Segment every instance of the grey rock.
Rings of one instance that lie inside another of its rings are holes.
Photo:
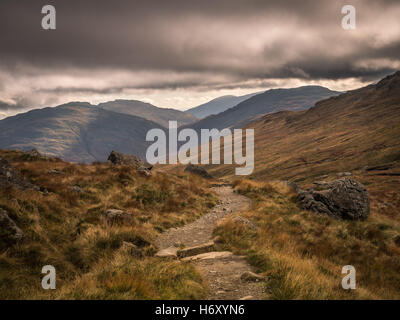
[[[120,250],[121,250],[128,253],[132,256],[137,257],[142,257],[142,253],[140,249],[135,244],[131,242],[123,241]]]
[[[370,210],[370,201],[368,193],[366,189],[362,184],[351,178],[344,179],[340,179],[327,183],[322,186],[322,190],[317,190],[310,189],[299,193],[298,198],[302,209],[316,212],[328,215],[337,218],[353,220],[364,220],[369,216]]]
[[[240,300],[254,300],[254,297],[252,296],[246,296],[239,299]]]
[[[24,151],[23,159],[26,161],[32,161],[45,160],[49,160],[49,158],[43,155],[38,151],[36,149],[32,149],[25,152]]]
[[[19,189],[31,189],[35,186],[26,180],[16,171],[14,169],[8,161],[2,158],[0,158],[0,188],[13,186]]]
[[[115,209],[108,209],[104,214],[105,217],[108,223],[113,224],[132,224],[134,221],[133,215],[121,210]]]
[[[171,258],[175,259],[177,258],[177,254],[178,248],[174,247],[170,247],[163,249],[159,251],[155,254],[156,257],[165,258]]]
[[[247,282],[257,282],[262,281],[264,280],[264,276],[260,275],[257,274],[249,271],[245,271],[241,276],[241,280]]]
[[[301,189],[295,182],[289,181],[284,181],[285,183],[297,193],[298,193],[302,190]]]
[[[123,241],[121,247],[122,250],[126,250],[137,249],[137,246],[131,242]]]
[[[350,172],[340,172],[338,173],[337,174],[338,177],[352,176],[352,173]]]
[[[139,158],[135,156],[131,155],[129,155],[112,151],[108,157],[108,161],[114,165],[122,165],[129,166],[134,168],[141,174],[145,176],[151,176],[152,174],[151,169],[152,171],[153,166],[143,161]]]
[[[82,193],[83,191],[84,190],[80,187],[76,185],[75,185],[71,187],[71,190],[78,193]]]
[[[209,242],[198,246],[197,246],[185,248],[177,251],[177,256],[180,258],[188,257],[189,256],[193,256],[204,253],[210,252],[214,250],[215,248],[214,242],[212,241]]]
[[[230,258],[233,256],[233,252],[223,251],[221,252],[210,252],[197,255],[193,256],[186,257],[182,259],[182,261],[186,261],[203,260],[209,260],[226,259]]]
[[[107,160],[111,163],[115,165],[124,165],[131,166],[137,169],[141,169],[140,168],[149,170],[149,172],[152,168],[152,165],[146,163],[139,158],[135,156],[131,155],[129,155],[112,151],[109,156]]]
[[[24,236],[23,232],[8,215],[6,211],[0,208],[0,251],[2,251],[22,240]]]
[[[143,175],[149,177],[147,176],[152,176],[152,174],[151,170],[150,170],[147,168],[143,166],[140,166],[137,170],[137,172],[141,173]]]
[[[48,170],[48,174],[59,175],[63,174],[63,172],[58,169],[50,169],[52,170]]]

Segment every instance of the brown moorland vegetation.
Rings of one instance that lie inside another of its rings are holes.
[[[268,115],[248,126],[255,129],[255,170],[248,180],[236,181],[236,190],[254,200],[254,207],[246,216],[260,227],[258,232],[247,230],[229,220],[220,225],[216,233],[222,236],[226,247],[238,254],[245,254],[251,264],[271,278],[266,284],[267,297],[277,299],[292,299],[296,298],[311,299],[400,299],[400,139],[400,71],[375,84],[321,101],[308,111],[292,112],[280,112]],[[364,184],[369,192],[371,203],[371,216],[365,221],[342,221],[300,210],[295,194],[283,181],[294,181],[303,188],[311,187],[314,181],[330,181],[336,179],[341,172],[350,172],[353,178]],[[356,266],[359,290],[347,292],[340,288],[341,268],[348,264]],[[234,179],[234,165],[211,166],[207,169],[215,176]]]
[[[241,215],[257,225],[257,229],[247,228],[232,217],[220,223],[214,234],[220,236],[224,249],[233,251],[236,255],[245,255],[249,263],[260,273],[268,277],[265,283],[266,299],[400,299],[400,221],[379,213],[373,209],[371,216],[365,221],[345,221],[301,210],[297,204],[296,193],[286,184],[282,182],[265,183],[248,180],[236,180],[234,190],[253,199],[253,208]],[[352,265],[356,268],[357,290],[343,290],[341,286],[342,267],[346,265]]]
[[[142,176],[132,168],[101,163],[90,165],[67,163],[56,159],[32,161],[26,158],[25,153],[14,151],[0,151],[0,157],[6,159],[27,179],[41,188],[41,192],[32,189],[22,190],[12,187],[0,189],[0,205],[24,232],[24,240],[0,253],[0,299],[44,299],[55,298],[78,299],[196,299],[204,297],[206,288],[202,278],[190,264],[152,258],[156,249],[152,243],[157,234],[168,228],[182,225],[194,220],[216,203],[216,197],[208,191],[206,182],[195,176],[183,174],[179,176],[156,172],[150,177]],[[109,224],[102,215],[109,208],[121,209],[133,215],[133,221],[130,225]],[[54,265],[57,272],[57,290],[42,290],[41,285],[41,270],[44,265]]]

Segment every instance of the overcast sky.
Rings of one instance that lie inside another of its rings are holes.
[[[78,1],[24,0],[0,0],[0,118],[29,108],[51,106],[70,101],[88,101],[94,103],[120,98],[144,100],[158,106],[185,109],[225,94],[239,95],[279,87],[291,87],[308,84],[321,84],[337,90],[352,89],[374,81],[400,68],[400,0],[381,0],[343,1],[337,0],[246,1],[226,0],[148,0],[144,1],[124,0],[82,0]],[[57,30],[41,29],[41,8],[47,4],[53,4],[57,11]],[[345,31],[341,26],[343,4],[355,5],[357,16],[356,30]]]

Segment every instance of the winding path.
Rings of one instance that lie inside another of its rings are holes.
[[[209,295],[207,299],[214,300],[263,299],[265,296],[263,282],[243,280],[242,275],[252,271],[250,266],[243,257],[234,255],[229,252],[221,252],[213,251],[184,258],[184,260],[192,260],[207,282],[209,287]],[[156,240],[157,247],[161,250],[173,250],[179,246],[190,247],[208,245],[212,239],[212,234],[218,222],[228,215],[235,215],[250,208],[251,202],[247,197],[234,193],[230,186],[222,186],[212,188],[220,197],[219,204],[215,206],[212,210],[195,221],[180,228],[173,228],[168,230],[159,236]]]

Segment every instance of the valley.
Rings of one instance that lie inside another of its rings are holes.
[[[264,105],[265,114],[255,117],[251,111],[245,121],[234,122],[231,126],[254,130],[254,171],[246,177],[235,176],[235,164],[214,164],[189,167],[181,164],[150,166],[144,162],[146,133],[152,129],[166,130],[160,122],[172,119],[152,116],[153,108],[135,115],[133,105],[147,106],[137,102],[120,107],[122,100],[112,103],[106,108],[78,102],[28,112],[1,120],[0,145],[9,150],[1,150],[0,191],[0,297],[4,299],[193,299],[399,299],[400,215],[400,144],[400,73],[396,72],[369,86],[328,97],[309,105],[311,100],[296,102],[297,92],[276,109]],[[256,99],[262,105],[272,94],[267,92],[254,96],[223,112],[180,127],[195,128],[215,117],[230,122],[229,113],[246,112]],[[49,263],[57,269],[57,290],[45,291],[39,288],[41,267]],[[348,291],[340,287],[344,265],[353,265],[357,271],[357,289]]]

